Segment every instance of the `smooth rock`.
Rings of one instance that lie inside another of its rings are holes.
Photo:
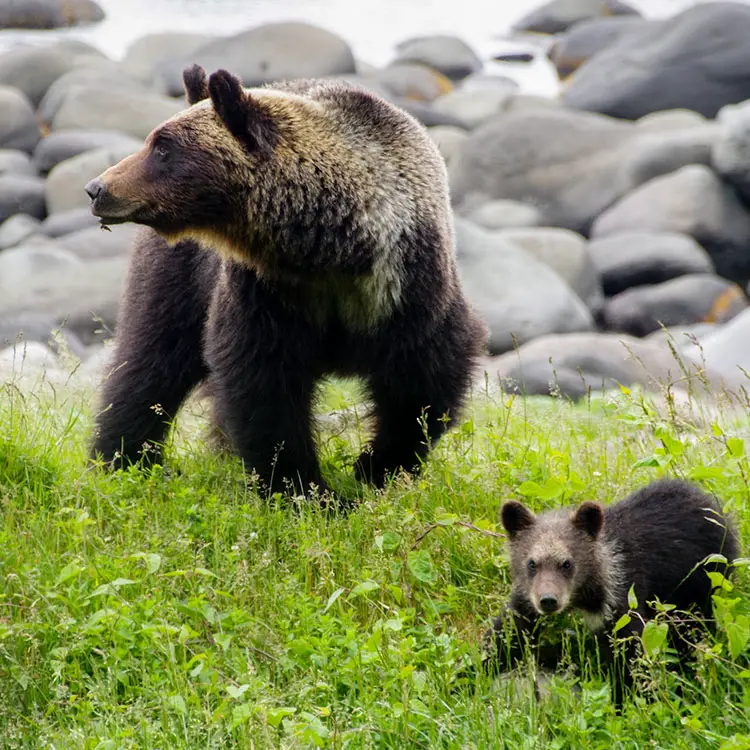
[[[0,318],[0,349],[28,342],[36,342],[46,345],[56,354],[64,347],[74,355],[80,357],[86,354],[86,349],[76,336],[63,327],[59,328],[49,319],[33,312],[29,312],[14,317]]]
[[[46,215],[44,192],[45,184],[43,179],[37,177],[9,174],[1,174],[0,179],[0,222],[3,222],[11,216],[18,213],[23,213],[38,219],[44,219]]]
[[[608,118],[554,107],[549,109],[505,114],[494,118],[476,129],[460,147],[448,166],[453,204],[460,209],[474,207],[495,199],[509,199],[531,203],[540,210],[545,225],[562,227],[585,234],[594,218],[621,196],[621,190],[616,178],[625,152],[620,149],[632,138],[633,126]]]
[[[588,245],[588,253],[601,278],[605,295],[612,296],[632,287],[661,283],[687,274],[715,273],[715,267],[709,255],[692,237],[682,234],[665,232],[627,231],[591,240]]]
[[[130,77],[122,66],[108,59],[90,58],[91,65],[86,65],[83,59],[78,66],[61,76],[49,87],[37,109],[37,115],[41,123],[47,128],[51,126],[62,104],[71,90],[78,87],[86,87],[98,89],[105,88],[110,90],[113,94],[126,90],[132,92],[146,92],[146,87],[140,82],[136,81]]]
[[[482,69],[482,62],[474,50],[464,41],[458,37],[449,35],[437,35],[433,36],[415,37],[402,41],[396,45],[396,62],[422,63],[438,71],[452,80],[456,81],[464,78]]]
[[[28,154],[22,151],[11,149],[0,149],[0,175],[5,174],[12,174],[26,176],[36,176],[37,173]]]
[[[750,7],[736,2],[713,2],[696,5],[673,17],[655,23],[640,33],[630,35],[599,53],[581,66],[561,97],[568,106],[629,119],[636,119],[652,112],[684,107],[712,118],[726,104],[740,102],[750,97]]]
[[[90,200],[84,189],[87,182],[139,149],[130,145],[111,149],[104,148],[87,151],[60,163],[52,169],[45,183],[47,212],[51,214],[89,206]]]
[[[69,250],[82,260],[93,260],[114,257],[125,257],[129,254],[139,227],[134,224],[124,224],[111,227],[111,231],[103,231],[100,226],[87,227],[66,235],[57,241],[60,246]]]
[[[642,131],[654,132],[675,131],[680,131],[696,127],[705,127],[710,121],[702,115],[692,110],[681,108],[654,112],[647,114],[635,121],[635,125]]]
[[[536,207],[519,201],[499,199],[484,203],[466,212],[465,218],[486,229],[493,230],[539,226],[542,222],[542,215]]]
[[[285,21],[265,24],[243,31],[233,36],[218,39],[196,50],[187,56],[181,56],[157,65],[154,77],[155,84],[161,85],[166,93],[173,96],[183,96],[182,70],[196,62],[210,72],[224,67],[243,80],[247,87],[259,86],[266,82],[302,78],[314,78],[356,72],[356,67],[351,48],[342,38],[324,29],[304,22]]]
[[[82,208],[76,208],[58,212],[49,216],[40,224],[39,229],[40,233],[51,238],[63,237],[79,230],[94,227],[99,227],[99,220],[92,214],[89,206]]]
[[[424,65],[413,63],[399,63],[390,65],[367,77],[369,85],[375,82],[389,94],[388,98],[394,97],[401,100],[424,102],[432,102],[439,97],[453,90],[453,84],[449,79],[440,73]]]
[[[597,310],[603,303],[602,287],[599,276],[588,252],[586,240],[580,235],[569,230],[549,227],[537,227],[533,228],[519,228],[502,230],[499,234],[502,238],[520,247],[535,258],[553,269],[591,310]]]
[[[103,9],[93,0],[6,0],[0,4],[0,29],[51,29],[92,24],[103,20],[105,16]]]
[[[630,288],[609,300],[602,312],[602,322],[607,329],[629,333],[634,336],[642,337],[664,326],[674,326],[705,322],[726,322],[748,306],[747,297],[739,286],[713,274],[689,274],[659,284]]]
[[[725,388],[735,392],[741,389],[746,392],[750,387],[750,380],[747,373],[750,373],[750,348],[747,344],[750,339],[750,309],[746,309],[726,324],[717,328],[715,332],[705,337],[701,342],[700,350],[696,348],[690,350],[693,359],[699,367],[704,361],[709,368],[718,374]],[[746,393],[741,395],[742,402],[746,404]]]
[[[717,116],[718,135],[713,145],[710,163],[714,170],[723,178],[735,187],[746,203],[750,204],[750,99],[739,104],[724,106]]]
[[[34,275],[23,286],[0,295],[0,320],[31,312],[47,317],[56,327],[64,323],[84,344],[89,345],[109,337],[115,328],[122,288],[127,269],[128,259],[123,256],[73,264]]]
[[[435,126],[428,129],[428,133],[437,146],[439,150],[446,162],[450,161],[458,149],[460,145],[469,136],[465,130],[451,126]]]
[[[520,32],[533,32],[547,34],[557,34],[565,31],[575,24],[592,18],[619,15],[638,15],[638,10],[618,0],[552,0],[523,17],[512,26],[514,30]]]
[[[18,213],[11,216],[0,225],[0,250],[4,250],[20,244],[34,235],[40,233],[41,222],[37,219],[22,213]]]
[[[142,147],[142,141],[127,134],[110,130],[65,130],[53,133],[42,139],[35,149],[33,157],[36,167],[40,173],[46,174],[58,164],[82,153],[102,148],[124,152],[131,148],[130,153],[134,153]]]
[[[103,87],[77,85],[70,87],[65,95],[52,123],[52,131],[71,130],[113,130],[122,132],[142,140],[157,126],[187,106],[184,99],[177,100],[151,93],[126,90],[112,91]]]
[[[517,246],[458,217],[456,223],[457,253],[459,270],[467,296],[490,330],[490,352],[501,353],[545,333],[589,330],[593,325],[593,320],[588,309],[556,272]]]
[[[22,91],[35,108],[38,105],[52,83],[72,68],[77,63],[75,57],[54,46],[36,46],[28,45],[13,47],[0,54],[0,85],[10,86]]]
[[[46,345],[33,341],[24,341],[0,350],[0,385],[13,382],[20,390],[33,382],[51,380],[55,385],[62,381],[61,370],[55,355]]]
[[[33,278],[40,274],[56,272],[70,266],[80,267],[82,265],[78,258],[70,251],[56,246],[48,240],[41,241],[32,239],[29,243],[23,244],[0,252],[0,293],[4,296],[9,294],[15,289],[22,289]]]
[[[719,129],[714,123],[700,127],[692,127],[685,129],[660,132],[638,132],[628,148],[623,160],[619,178],[619,186],[624,194],[656,177],[670,173],[691,164],[710,165],[713,148],[719,136]]]
[[[15,149],[31,153],[40,139],[41,135],[32,106],[27,97],[20,90],[6,86],[0,86],[0,149]]]
[[[572,398],[579,398],[591,390],[606,390],[620,386],[640,386],[653,391],[660,391],[662,387],[680,381],[683,377],[683,371],[679,362],[665,345],[620,334],[590,332],[543,336],[527,343],[515,351],[484,360],[484,369],[488,372],[490,384],[498,376],[505,382],[505,390],[519,390],[529,395],[548,395],[554,390]]]
[[[135,79],[149,85],[153,82],[155,70],[159,64],[174,58],[183,58],[188,57],[197,50],[217,40],[217,36],[212,34],[185,32],[161,32],[148,34],[135,40],[127,49],[122,64],[125,70]]]
[[[750,216],[729,186],[725,185],[713,171],[703,165],[690,165],[670,174],[656,178],[636,189],[599,216],[592,226],[591,236],[595,238],[630,231],[637,227],[640,231],[675,232],[691,236],[708,251],[719,275],[743,285],[750,281]]]
[[[550,47],[547,54],[554,65],[560,78],[564,79],[573,73],[586,61],[602,50],[611,46],[630,34],[640,32],[654,22],[632,15],[624,16],[609,16],[587,19],[575,24],[556,39]]]
[[[716,323],[702,323],[688,325],[661,327],[646,336],[644,340],[653,341],[656,343],[664,343],[668,342],[682,351],[688,351],[700,345],[700,343],[722,326]]]
[[[461,119],[471,129],[476,128],[504,111],[504,107],[517,89],[517,84],[511,83],[505,91],[499,88],[480,91],[471,91],[457,90],[439,97],[433,102],[432,106],[434,111]]]

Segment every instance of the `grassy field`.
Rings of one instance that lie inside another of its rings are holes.
[[[571,639],[571,670],[547,682],[542,701],[534,700],[528,670],[511,680],[456,679],[461,669],[480,660],[480,636],[509,591],[507,560],[499,532],[498,511],[505,498],[523,499],[536,509],[590,498],[607,503],[662,474],[691,477],[719,496],[738,519],[744,544],[750,539],[748,421],[704,415],[689,421],[625,392],[572,405],[562,400],[476,394],[465,419],[438,446],[421,478],[400,478],[383,493],[365,490],[361,507],[346,518],[328,518],[313,509],[263,503],[245,489],[240,462],[208,455],[202,446],[198,404],[181,418],[163,470],[106,475],[85,465],[93,394],[41,389],[34,395],[7,385],[0,387],[0,743],[2,748],[377,748],[750,748],[750,570],[740,566],[734,585],[718,595],[719,632],[699,645],[697,674],[688,679],[666,669],[671,655],[653,641],[651,655],[638,665],[639,695],[620,717],[614,714],[606,681]],[[354,417],[334,428],[330,419],[321,441],[326,473],[335,486],[352,488],[349,467],[365,436]],[[350,383],[331,383],[324,390],[320,412],[352,408],[359,399]],[[573,617],[557,629],[579,627]]]

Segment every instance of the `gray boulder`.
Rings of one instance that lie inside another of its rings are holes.
[[[0,29],[49,29],[85,25],[95,23],[104,19],[105,15],[101,7],[93,0],[4,0],[0,5]]]
[[[588,242],[588,254],[601,278],[604,292],[607,296],[613,296],[631,287],[658,284],[688,274],[712,274],[716,270],[708,253],[691,236],[667,232],[627,231],[601,237]]]
[[[469,209],[495,199],[509,199],[533,204],[541,212],[544,225],[563,227],[586,235],[593,219],[621,196],[621,190],[617,178],[623,156],[621,148],[632,137],[633,127],[610,118],[556,108],[501,115],[478,127],[460,147],[449,165],[452,200],[460,210]]]
[[[134,224],[124,224],[111,227],[111,231],[103,231],[100,226],[87,227],[65,235],[57,241],[60,246],[70,251],[83,260],[95,260],[113,257],[127,257],[132,247],[136,235],[140,228]]]
[[[618,0],[552,0],[539,8],[524,16],[512,26],[515,31],[549,34],[557,34],[565,31],[574,25],[592,18],[619,15],[638,15],[638,10]]]
[[[726,324],[721,326],[702,340],[700,350],[694,347],[688,351],[698,366],[705,362],[706,366],[718,374],[722,384],[727,390],[736,392],[742,390],[747,392],[750,388],[750,347],[746,344],[750,339],[750,310],[746,309]],[[746,393],[742,397],[746,402]]]
[[[149,85],[153,82],[154,72],[159,64],[174,58],[187,58],[194,52],[217,39],[216,35],[190,32],[162,32],[148,34],[135,40],[127,49],[122,64],[124,69],[135,79]]]
[[[31,240],[27,243],[0,252],[0,295],[4,297],[12,293],[14,289],[23,289],[36,276],[60,271],[72,266],[77,268],[82,265],[79,259],[71,252],[55,245],[49,240]]]
[[[433,111],[455,117],[463,121],[469,129],[474,129],[498,115],[503,113],[507,104],[517,90],[517,84],[510,82],[505,89],[499,87],[485,90],[455,90],[439,97],[432,104]]]
[[[0,54],[0,85],[13,87],[21,91],[35,107],[39,104],[49,87],[61,76],[70,70],[76,63],[76,57],[54,46],[37,46],[28,45],[13,47]]]
[[[750,216],[731,188],[722,182],[713,171],[703,165],[691,165],[642,185],[603,213],[593,224],[591,234],[595,238],[630,231],[635,227],[642,231],[675,232],[691,236],[708,251],[719,275],[743,285],[750,279]]]
[[[40,220],[45,218],[46,212],[44,194],[44,180],[37,177],[9,174],[0,175],[0,222],[3,222],[11,216],[18,213],[26,214]]]
[[[59,163],[85,152],[103,148],[114,151],[134,153],[142,147],[142,140],[121,132],[106,130],[65,130],[53,133],[42,139],[35,149],[33,157],[37,169],[41,174],[46,174]]]
[[[40,233],[51,238],[63,237],[79,230],[94,227],[99,227],[99,220],[93,215],[89,206],[86,207],[76,208],[58,212],[49,216],[40,224],[39,229]]]
[[[562,96],[565,103],[572,107],[629,119],[636,119],[650,112],[678,108],[687,108],[712,118],[725,104],[740,102],[750,97],[750,7],[737,2],[713,2],[694,6],[671,18],[655,23],[640,33],[628,35],[619,42],[597,54],[581,66]]]
[[[31,153],[39,141],[41,135],[32,106],[27,97],[17,89],[6,86],[0,86],[0,149],[15,149]]]
[[[45,183],[47,212],[51,214],[89,206],[90,200],[84,189],[87,182],[136,151],[139,147],[131,145],[113,148],[103,148],[87,151],[60,163],[52,169]]]
[[[441,96],[453,90],[453,85],[450,80],[438,72],[426,66],[414,63],[394,63],[365,77],[366,85],[377,92],[382,90],[388,99],[395,100],[408,100],[420,102],[432,102]]]
[[[396,62],[422,63],[438,71],[452,80],[456,81],[464,78],[482,69],[482,62],[476,53],[468,44],[458,37],[449,35],[437,35],[411,38],[401,42],[396,47]]]
[[[154,80],[168,95],[177,96],[183,95],[182,70],[191,64],[196,63],[211,72],[223,67],[241,78],[246,86],[257,86],[270,81],[301,78],[310,78],[352,73],[356,71],[355,61],[350,47],[342,38],[324,29],[303,22],[288,21],[266,24],[243,31],[233,36],[216,40],[196,50],[187,56],[181,56],[157,65]]]
[[[668,347],[657,342],[639,339],[623,334],[585,332],[543,336],[525,344],[519,350],[488,359],[483,363],[491,384],[499,377],[506,390],[523,392],[528,395],[549,395],[556,392],[573,399],[583,397],[590,391],[608,390],[623,385],[627,387],[638,386],[654,391],[683,379],[683,369]]]
[[[603,302],[602,288],[599,276],[588,252],[586,240],[581,236],[569,230],[547,227],[519,228],[502,230],[499,234],[502,238],[520,247],[535,258],[553,269],[591,310],[597,310]]]
[[[157,126],[187,106],[184,99],[173,99],[156,94],[125,89],[116,91],[103,87],[78,85],[68,89],[52,122],[52,131],[71,130],[113,130],[122,132],[142,140]]]
[[[26,152],[13,149],[0,149],[0,175],[5,174],[13,174],[27,176],[36,176],[36,171],[29,156]]]
[[[719,113],[717,119],[719,132],[711,153],[711,165],[718,174],[735,187],[746,203],[750,204],[750,99],[739,104],[726,106]]]
[[[628,35],[642,31],[654,22],[634,15],[624,15],[620,16],[605,16],[588,19],[575,24],[563,34],[557,37],[546,53],[554,65],[560,78],[564,79],[574,72],[585,62],[596,54],[618,42]]]
[[[519,201],[498,199],[500,200],[489,201],[473,208],[467,212],[465,218],[485,229],[494,230],[539,226],[542,222],[542,215],[536,207]]]
[[[41,222],[37,219],[25,214],[18,213],[11,216],[0,225],[0,251],[16,246],[36,235],[40,233]]]
[[[123,283],[126,275],[128,259],[121,256],[100,260],[75,263],[35,274],[20,288],[12,289],[0,296],[0,320],[19,317],[31,312],[51,321],[53,326],[63,325],[72,332],[87,346],[109,337],[115,328]]]
[[[459,270],[467,296],[490,330],[489,348],[492,353],[501,353],[545,333],[588,330],[594,325],[591,314],[585,305],[554,270],[517,246],[462,219],[456,219],[457,254]]]
[[[675,326],[706,322],[726,322],[748,306],[747,298],[739,286],[713,274],[688,274],[659,284],[630,288],[609,300],[602,313],[602,322],[607,329],[624,332],[641,337],[658,330],[660,326]]]
[[[445,161],[449,162],[458,149],[460,145],[468,136],[467,132],[463,129],[451,126],[435,126],[428,129],[428,133],[437,146]]]
[[[710,121],[698,112],[683,108],[663,110],[646,114],[634,122],[640,132],[657,132],[686,130],[690,128],[706,126]]]

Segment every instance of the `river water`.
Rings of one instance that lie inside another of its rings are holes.
[[[121,58],[131,43],[141,36],[158,31],[187,31],[222,34],[231,34],[262,23],[284,20],[303,20],[328,29],[344,37],[351,45],[357,58],[375,65],[385,65],[392,56],[395,43],[412,36],[439,33],[456,34],[469,42],[485,60],[495,52],[518,48],[503,38],[514,21],[541,4],[540,0],[362,0],[98,0],[107,14],[106,20],[94,27],[50,32],[0,31],[0,48],[19,41],[43,41],[62,36],[70,36],[90,42],[115,59]],[[539,65],[504,67],[501,71],[516,78],[525,90],[542,93],[556,84],[545,60],[539,59]],[[697,0],[630,0],[648,17],[663,17],[695,4]]]

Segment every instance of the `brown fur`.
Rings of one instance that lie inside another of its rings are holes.
[[[209,376],[215,396],[217,423],[246,462],[270,488],[280,489],[287,480],[304,490],[312,484],[324,489],[311,434],[311,411],[316,382],[326,374],[363,376],[375,406],[376,436],[357,461],[357,475],[380,483],[399,467],[415,471],[429,449],[418,421],[427,409],[429,442],[434,444],[446,428],[441,415],[456,419],[468,388],[475,359],[484,347],[487,333],[463,297],[455,264],[453,229],[444,161],[421,125],[408,115],[366,91],[341,81],[299,81],[246,90],[225,70],[207,76],[196,65],[184,72],[189,107],[153,130],[140,151],[88,183],[93,212],[106,224],[133,221],[154,230],[136,247],[118,330],[115,364],[120,374],[105,384],[94,452],[110,460],[118,455],[130,462],[140,456],[143,442],[160,443],[168,423],[145,416],[157,401],[171,420],[190,389]],[[173,358],[168,341],[190,348],[191,357]]]

